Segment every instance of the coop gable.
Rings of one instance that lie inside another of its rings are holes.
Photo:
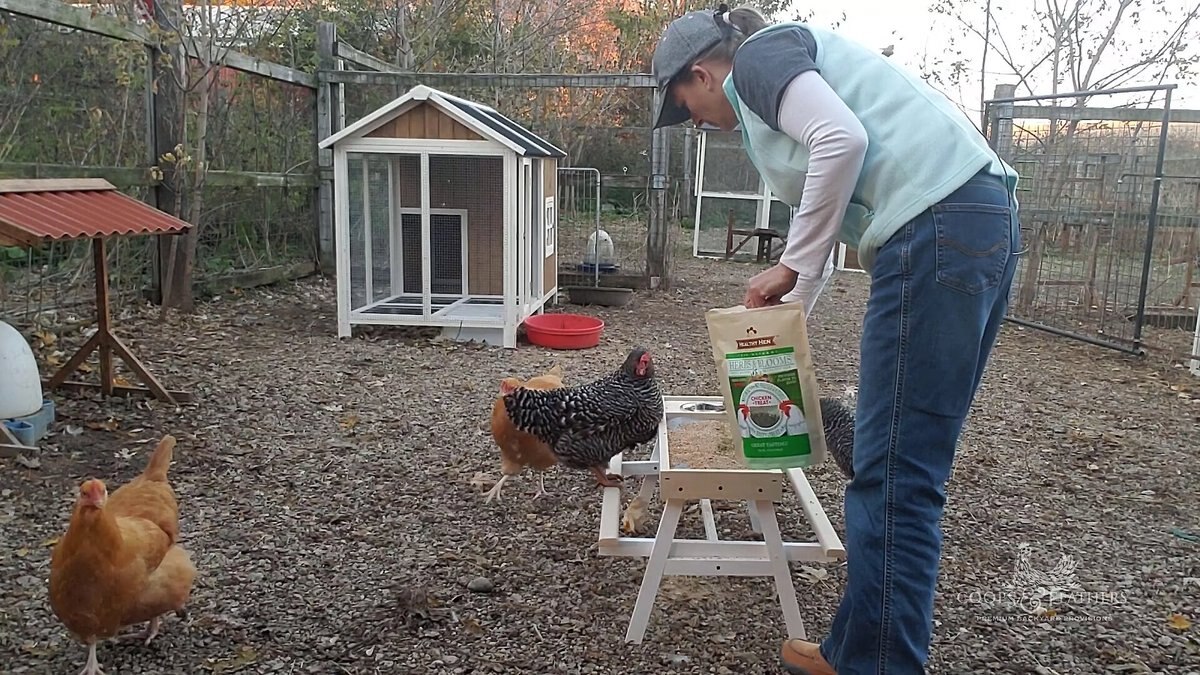
[[[379,125],[363,135],[369,138],[380,138],[483,141],[487,139],[427,102],[421,102],[410,109]]]
[[[344,141],[362,138],[457,141],[491,141],[523,157],[565,158],[565,152],[490,107],[469,101],[419,84],[406,93],[320,143],[322,149],[330,148]]]

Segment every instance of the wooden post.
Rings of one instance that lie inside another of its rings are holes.
[[[153,45],[147,44],[145,50],[147,57],[145,69],[146,80],[143,100],[145,116],[145,156],[146,166],[158,166],[158,138],[156,116],[156,88],[158,52]],[[158,245],[161,236],[147,237],[144,243],[147,256],[150,262],[151,272],[150,288],[145,290],[144,294],[153,304],[162,304],[164,300],[163,296],[162,277],[163,273]],[[162,188],[156,182],[146,195],[146,202],[159,210],[167,211],[160,199],[162,195]]]
[[[994,104],[989,113],[991,133],[991,145],[1006,162],[1011,162],[1013,155],[1013,116],[1014,104],[1009,102]],[[1010,84],[998,84],[994,90],[994,97],[1000,99],[1016,97],[1016,85]]]
[[[657,129],[651,133],[651,167],[649,203],[649,225],[647,235],[647,248],[646,275],[649,288],[670,288],[669,255],[669,231],[666,208],[666,190],[668,175],[668,138],[664,129]],[[652,113],[657,110],[661,93],[655,88],[652,100]]]
[[[97,323],[97,333],[107,336],[111,334],[111,319],[109,277],[105,241],[103,237],[94,237],[93,242]],[[110,397],[113,393],[114,379],[111,342],[103,338],[99,343],[101,388],[104,395]]]
[[[331,22],[323,21],[318,23],[317,38],[318,59],[316,109],[316,142],[317,144],[344,128],[344,111],[341,94],[343,85],[330,83],[327,78],[329,72],[340,69],[335,53],[337,38],[336,25]],[[321,273],[330,274],[336,269],[333,196],[333,150],[313,148],[317,155],[318,175],[317,200],[317,230],[319,246],[318,262]]]
[[[176,163],[162,159],[168,153],[176,153],[177,146],[186,142],[183,125],[186,101],[181,85],[186,85],[187,66],[185,53],[177,27],[182,16],[180,0],[159,0],[153,4],[157,28],[162,34],[151,52],[153,83],[150,124],[154,126],[154,164],[160,167],[164,176],[154,189],[154,202],[157,209],[182,218],[187,211],[187,192],[178,182],[183,174]],[[183,235],[170,234],[157,236],[158,282],[162,305],[190,311],[192,305],[191,272],[188,260],[189,251]]]

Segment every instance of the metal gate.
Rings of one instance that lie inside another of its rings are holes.
[[[1164,169],[1174,85],[1021,97],[1010,96],[1014,88],[997,88],[997,95],[1008,94],[985,102],[989,143],[1020,175],[1019,198],[1024,248],[1013,289],[1008,319],[1013,322],[1132,353],[1142,353],[1148,306],[1159,306],[1172,291],[1162,280],[1171,273],[1156,262],[1156,237],[1164,188],[1169,190]]]

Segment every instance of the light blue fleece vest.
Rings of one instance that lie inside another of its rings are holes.
[[[956,106],[922,80],[862,46],[835,34],[797,21],[768,26],[747,39],[746,43],[773,31],[799,26],[811,32],[817,45],[816,64],[827,83],[863,124],[869,139],[864,164],[841,226],[840,241],[857,249],[861,264],[869,271],[880,246],[909,221],[959,187],[984,167],[992,174],[1006,177],[1014,202],[1018,174],[995,154],[979,131]],[[800,203],[809,155],[808,149],[784,133],[773,130],[739,98],[730,73],[722,86],[740,122],[744,149],[771,191],[781,200],[794,207]]]

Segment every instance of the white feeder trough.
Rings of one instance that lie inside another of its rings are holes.
[[[655,538],[623,536],[621,532],[621,488],[604,488],[599,536],[600,555],[646,557],[647,565],[626,635],[626,642],[641,643],[664,575],[715,576],[773,576],[789,638],[807,638],[789,566],[792,561],[831,562],[845,559],[845,550],[802,469],[771,470],[684,468],[672,461],[668,441],[668,425],[681,419],[726,421],[722,396],[664,396],[664,414],[652,454],[648,460],[623,462],[619,454],[610,463],[610,472],[625,476],[645,476],[636,499],[648,505],[657,485],[665,502]],[[763,537],[759,541],[720,541],[710,500],[718,499],[745,502],[752,529]],[[796,495],[817,541],[795,542],[783,540],[774,507],[790,494]],[[706,539],[678,539],[674,536],[685,506],[690,501],[699,501]]]

